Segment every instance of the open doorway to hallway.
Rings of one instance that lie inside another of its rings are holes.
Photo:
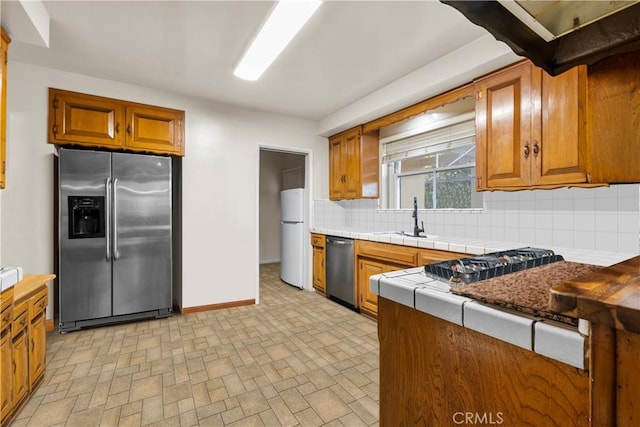
[[[304,232],[288,233],[284,233],[284,240],[282,230],[283,208],[281,204],[281,192],[286,190],[299,189],[304,189],[298,192],[302,197],[303,220],[308,217],[306,213],[307,208],[306,176],[306,154],[260,148],[259,202],[259,264],[276,264],[280,267],[283,255],[287,257],[286,264],[290,276],[292,270],[302,278],[301,283],[293,285],[304,287],[306,251],[292,248],[305,246],[297,239],[304,239],[308,228],[305,223],[297,228]],[[291,253],[295,254],[295,259],[292,263]]]

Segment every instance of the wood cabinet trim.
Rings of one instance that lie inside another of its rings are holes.
[[[438,95],[382,117],[366,123],[362,126],[362,132],[366,133],[379,130],[381,128],[417,115],[461,99],[465,97],[472,96],[474,91],[472,82]]]

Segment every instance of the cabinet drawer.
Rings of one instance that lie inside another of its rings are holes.
[[[13,309],[12,305],[10,305],[4,309],[0,314],[0,332],[3,331],[10,326],[13,319]]]
[[[311,234],[311,246],[321,248],[325,248],[325,235],[315,234]]]
[[[0,311],[3,311],[2,312],[6,309],[12,306],[13,302],[14,290],[13,286],[0,294]]]
[[[12,335],[14,338],[22,332],[27,326],[29,312],[28,309],[28,301],[24,301],[14,307],[14,317],[12,327]]]
[[[31,320],[32,320],[45,310],[48,304],[47,294],[47,288],[43,286],[43,289],[39,291],[36,295],[29,299],[29,316]]]
[[[408,266],[415,266],[417,249],[403,246],[384,243],[379,243],[363,241],[358,241],[357,250],[357,256],[362,257],[367,257]]]
[[[417,265],[421,266],[432,263],[448,260],[468,257],[471,255],[461,253],[433,250],[425,250],[423,249],[418,252],[417,259]]]

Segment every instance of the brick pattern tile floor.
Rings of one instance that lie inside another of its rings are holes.
[[[311,292],[300,291],[280,281],[278,263],[260,266],[260,304],[92,329],[65,334],[51,333],[47,335],[47,369],[43,382],[13,422],[13,426],[209,426],[221,425],[248,426],[353,426],[378,424],[379,385],[378,346],[375,322]]]

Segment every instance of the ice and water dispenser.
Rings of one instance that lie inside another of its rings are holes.
[[[68,196],[69,211],[69,239],[88,238],[105,237],[105,225],[104,196]]]

